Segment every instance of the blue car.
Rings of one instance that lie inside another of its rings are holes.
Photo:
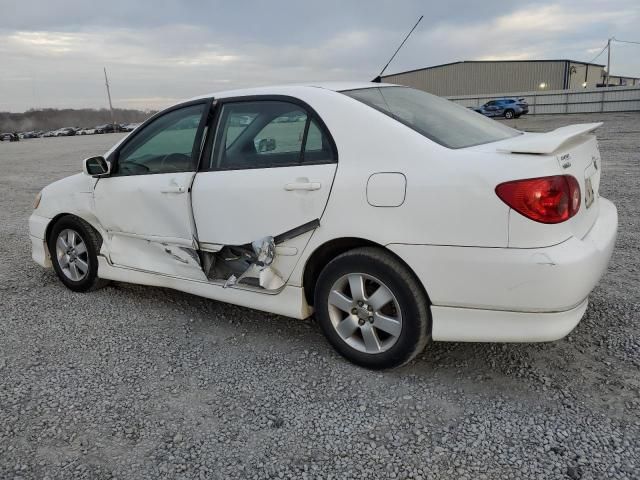
[[[507,119],[517,118],[529,112],[528,103],[522,98],[518,99],[508,98],[503,98],[501,99],[491,100],[480,107],[474,108],[474,110],[488,117],[503,117]]]

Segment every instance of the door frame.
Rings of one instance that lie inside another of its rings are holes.
[[[136,176],[157,174],[157,172],[139,173],[128,175],[119,174],[117,171],[119,156],[122,149],[134,139],[151,123],[163,116],[177,110],[196,105],[205,105],[196,134],[192,150],[192,161],[193,163],[191,171],[197,172],[202,155],[205,149],[203,145],[203,134],[206,127],[210,125],[210,121],[213,116],[212,108],[215,103],[215,98],[211,96],[180,103],[167,108],[155,114],[146,120],[134,131],[130,134],[110,153],[106,159],[111,165],[111,173],[101,178],[128,176]]]
[[[215,140],[217,136],[222,108],[226,103],[237,103],[267,101],[280,101],[294,104],[300,107],[306,111],[308,118],[305,128],[305,140],[306,142],[306,134],[310,120],[314,120],[326,138],[332,151],[333,160],[313,163],[318,164],[339,163],[339,153],[334,139],[327,125],[313,107],[306,102],[296,97],[287,95],[273,94],[237,96],[212,99],[212,113],[208,123],[209,128],[207,132],[207,137],[199,159],[196,174],[200,172],[208,172],[228,170],[247,170],[251,168],[231,169],[205,168],[204,159],[210,159],[215,147]],[[281,168],[280,164],[279,165],[258,167],[262,169],[275,168]],[[305,163],[300,163],[301,167]],[[305,142],[301,147],[304,148]]]

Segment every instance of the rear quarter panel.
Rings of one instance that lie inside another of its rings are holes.
[[[317,247],[334,238],[347,237],[363,238],[382,245],[393,243],[506,247],[508,243],[508,208],[494,193],[497,179],[509,177],[499,170],[503,167],[499,157],[467,149],[451,150],[434,143],[415,131],[364,104],[339,93],[322,91],[302,97],[322,116],[337,144],[339,160],[335,180],[323,217],[291,279],[293,283],[301,281],[305,260]],[[366,194],[367,182],[371,175],[379,172],[400,172],[407,178],[405,201],[398,207],[378,207],[368,204]]]

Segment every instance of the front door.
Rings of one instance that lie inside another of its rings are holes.
[[[111,262],[117,265],[191,278],[203,279],[197,258],[194,254],[197,245],[191,212],[190,189],[194,176],[209,103],[203,102],[172,109],[137,131],[116,150],[110,159],[116,168],[111,176],[99,179],[94,191],[96,217],[108,233],[108,249]]]
[[[254,100],[248,101],[223,101],[219,107],[213,146],[194,182],[192,200],[194,216],[201,248],[218,248],[225,245],[245,245],[266,236],[275,237],[307,225],[277,246],[274,267],[284,280],[288,278],[313,231],[312,222],[321,218],[329,196],[337,165],[337,152],[329,133],[321,120],[306,105],[290,100]]]

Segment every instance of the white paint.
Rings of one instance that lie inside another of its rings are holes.
[[[404,202],[406,191],[406,178],[402,173],[390,172],[374,173],[368,179],[366,192],[367,196],[367,200],[370,205],[378,207],[398,207]]]
[[[606,268],[615,240],[618,216],[612,203],[600,198],[597,206],[558,226],[542,225],[515,214],[495,195],[495,186],[505,181],[565,173],[556,156],[544,154],[513,154],[496,151],[506,142],[453,150],[440,146],[389,117],[353,99],[327,88],[311,86],[285,86],[222,92],[216,97],[268,94],[294,96],[310,104],[323,119],[337,144],[339,164],[196,173],[191,193],[187,190],[193,173],[104,178],[97,181],[85,175],[75,175],[44,188],[40,205],[29,221],[34,260],[47,267],[49,257],[43,239],[47,224],[58,214],[69,213],[85,218],[103,237],[99,276],[114,280],[173,288],[205,297],[302,319],[312,313],[305,301],[302,286],[305,266],[312,252],[336,238],[357,237],[386,246],[404,259],[422,282],[433,303],[434,339],[533,341],[553,339],[565,334],[580,320],[583,302]],[[207,281],[196,262],[175,254],[173,247],[202,244],[207,251],[217,251],[224,245],[243,245],[263,236],[276,235],[320,217],[320,228],[281,244],[272,267],[287,282],[279,291],[269,292],[239,285],[224,289],[220,283]],[[594,139],[585,135],[585,126],[556,133],[513,139],[510,149],[552,151],[563,148],[570,152],[575,166],[583,176],[588,166],[584,156],[598,153]],[[406,188],[400,201],[400,177],[406,178]],[[350,84],[347,88],[364,88],[371,84]]]
[[[526,133],[519,137],[515,137],[504,141],[500,143],[497,149],[500,152],[523,153],[546,154],[551,154],[568,142],[580,136],[593,131],[602,125],[602,121],[597,123],[579,124],[561,127],[547,133]]]
[[[585,313],[588,303],[586,299],[569,311],[545,313],[532,313],[456,308],[431,306],[433,320],[432,337],[434,341],[478,342],[544,342],[557,340],[567,335],[579,322]]]

